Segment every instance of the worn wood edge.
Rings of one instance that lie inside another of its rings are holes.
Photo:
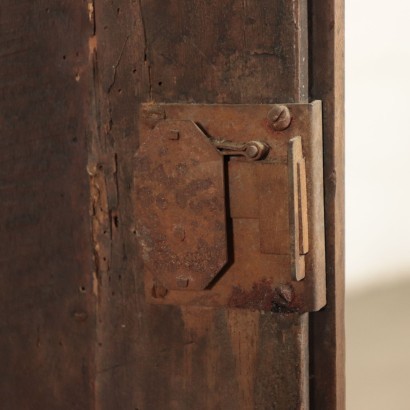
[[[140,340],[145,340],[150,336],[138,334],[137,327],[145,310],[136,296],[141,290],[136,280],[138,261],[133,245],[133,232],[132,217],[127,210],[131,208],[131,181],[129,177],[137,141],[133,132],[137,119],[131,107],[137,104],[137,94],[148,96],[147,68],[144,64],[144,30],[140,23],[140,3],[131,4],[121,0],[109,4],[101,0],[87,0],[89,18],[94,24],[94,31],[89,38],[89,49],[93,78],[91,107],[94,115],[88,145],[89,157],[87,170],[90,178],[91,235],[94,249],[93,289],[96,299],[97,316],[95,346],[94,409],[139,408],[142,401],[136,388],[137,349],[136,334]],[[140,48],[132,46],[140,43]]]
[[[313,0],[310,4],[309,14],[310,32],[310,98],[323,100],[324,163],[326,242],[327,276],[327,305],[322,311],[312,314],[310,323],[311,387],[310,405],[312,409],[345,410],[345,339],[344,316],[344,0],[334,0],[327,2]]]

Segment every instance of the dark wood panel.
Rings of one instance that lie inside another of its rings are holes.
[[[307,407],[308,395],[307,365],[308,315],[284,315],[254,312],[156,306],[147,305],[144,300],[141,260],[134,234],[134,224],[132,191],[133,157],[138,145],[137,126],[138,102],[266,103],[279,101],[300,102],[307,100],[307,1],[248,1],[152,1],[130,2],[123,0],[108,2],[97,0],[95,6],[96,17],[95,70],[97,124],[91,142],[92,195],[97,212],[94,216],[93,235],[98,270],[97,389],[97,407],[106,409],[125,408],[152,409],[298,409]]]
[[[311,315],[311,408],[318,409],[341,410],[345,408],[344,290],[344,0],[334,0],[327,2],[313,0],[310,4],[310,85],[311,98],[323,99],[324,156],[325,207],[327,278],[327,307],[320,312]]]
[[[34,2],[5,0],[1,3],[0,24],[1,40],[0,49],[0,76],[1,80],[0,115],[0,191],[0,240],[1,244],[0,281],[0,351],[1,359],[0,400],[2,409],[85,409],[93,407],[93,344],[95,324],[94,313],[95,301],[92,288],[92,257],[89,230],[89,192],[86,168],[87,158],[86,137],[88,124],[87,103],[90,87],[88,71],[88,36],[92,26],[88,19],[87,6],[81,2],[44,0]]]
[[[143,1],[143,15],[146,38],[146,59],[150,74],[150,98],[155,101],[172,102],[241,103],[301,102],[307,99],[307,32],[306,2],[281,0],[243,1],[233,0],[204,2],[200,0],[188,1]]]

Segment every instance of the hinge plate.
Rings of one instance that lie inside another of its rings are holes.
[[[325,257],[324,234],[322,122],[320,101],[305,104],[283,104],[291,117],[291,122],[277,130],[270,114],[278,105],[142,104],[140,112],[140,147],[136,156],[135,178],[137,234],[145,266],[145,289],[147,299],[150,303],[255,309],[282,312],[302,312],[320,310],[325,304]],[[265,151],[252,162],[245,154],[250,142],[266,146]],[[240,151],[244,157],[235,157],[236,151]]]

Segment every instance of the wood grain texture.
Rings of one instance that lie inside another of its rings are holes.
[[[211,309],[146,305],[144,296],[141,255],[137,253],[132,179],[138,142],[138,105],[142,102],[251,103],[304,102],[308,99],[307,0],[233,0],[204,2],[197,0],[90,0],[79,2],[64,0],[44,0],[25,2],[3,1],[0,19],[1,97],[0,101],[1,147],[0,195],[1,280],[0,347],[2,367],[0,390],[2,409],[198,409],[308,409],[308,316]],[[343,409],[343,158],[342,59],[342,0],[323,2],[314,0],[310,3],[311,33],[311,96],[325,100],[327,238],[329,306],[314,317],[311,329],[315,345],[311,369],[312,385],[311,409]]]
[[[308,407],[308,315],[262,315],[258,312],[235,312],[227,310],[170,307],[147,305],[144,298],[141,256],[137,254],[131,180],[134,166],[134,155],[138,146],[137,129],[139,102],[263,103],[280,101],[301,102],[307,101],[307,2],[282,0],[207,2],[196,0],[130,2],[123,0],[111,1],[95,0],[96,35],[94,45],[97,124],[90,142],[91,152],[92,184],[99,188],[93,194],[94,207],[103,211],[94,215],[93,231],[98,283],[98,304],[96,404],[98,409],[251,409],[299,409]]]
[[[0,152],[1,159],[0,178],[0,233],[1,251],[0,274],[0,346],[1,364],[0,389],[0,407],[5,410],[24,409],[84,409],[93,408],[95,301],[92,289],[92,257],[89,230],[89,192],[86,168],[87,158],[86,138],[89,118],[87,104],[91,84],[88,72],[88,34],[92,29],[86,7],[82,2],[45,0],[26,2],[4,0],[1,5],[0,22],[1,41]]]
[[[344,123],[344,0],[334,0],[327,2],[313,0],[310,4],[310,86],[311,97],[323,100],[325,211],[326,233],[327,287],[327,307],[322,311],[311,315],[311,408],[318,409],[341,410],[345,409],[345,354],[344,321]]]
[[[150,98],[156,101],[167,102],[175,102],[176,96],[179,102],[240,103],[304,102],[307,98],[307,8],[305,0],[245,1],[233,0],[204,2],[199,0],[189,1],[142,1],[147,51],[146,55],[150,76]]]

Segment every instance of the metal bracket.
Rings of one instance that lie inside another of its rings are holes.
[[[308,104],[285,104],[280,106],[281,112],[286,112],[287,124],[278,124],[271,114],[279,109],[277,105],[206,105],[184,104],[142,104],[140,114],[140,133],[141,143],[136,157],[135,178],[137,234],[145,265],[145,280],[147,300],[152,303],[185,305],[218,306],[288,312],[301,312],[318,310],[325,305],[325,275],[321,111],[321,102],[315,102]]]

